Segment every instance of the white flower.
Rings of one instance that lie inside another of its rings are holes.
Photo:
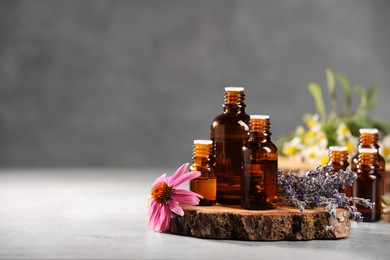
[[[311,130],[315,132],[320,130],[321,128],[321,123],[319,121],[319,115],[317,114],[315,114],[311,119],[307,121],[307,127]]]
[[[290,142],[286,142],[284,143],[282,148],[283,150],[283,154],[287,155],[288,156],[294,161],[298,162],[301,161],[301,154],[300,156],[301,150],[305,147],[303,147],[301,138],[299,137],[294,137]]]
[[[338,142],[342,142],[346,139],[350,139],[352,136],[352,135],[349,129],[345,123],[340,123],[338,127],[337,128],[336,132],[337,134],[337,138]]]
[[[348,148],[348,152],[349,154],[353,154],[356,153],[358,142],[358,138],[354,137],[351,133],[349,129],[346,124],[342,123],[340,123],[336,131],[337,135],[337,141],[338,145],[342,146],[346,146]]]
[[[380,144],[380,154],[384,157],[386,161],[390,161],[390,134],[386,136],[385,137]]]
[[[316,145],[314,145],[312,146],[306,147],[302,152],[302,154],[304,161],[310,164],[317,164],[317,165],[321,163],[324,164],[324,158],[327,163],[328,154],[327,149]]]

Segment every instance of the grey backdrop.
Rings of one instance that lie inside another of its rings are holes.
[[[247,110],[249,114],[271,114],[273,139],[294,129],[300,122],[303,112],[314,112],[315,108],[306,85],[313,81],[325,84],[324,70],[328,67],[346,74],[353,84],[361,83],[365,86],[375,80],[380,86],[379,106],[373,114],[389,121],[390,79],[390,1],[305,1],[295,0],[273,1],[174,1],[143,1],[0,1],[0,167],[78,167],[97,166],[124,167],[161,166],[172,168],[191,159],[192,139],[208,138],[210,124],[214,116],[222,112],[223,90],[224,86],[245,86],[247,96]]]

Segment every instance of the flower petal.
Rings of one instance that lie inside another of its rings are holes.
[[[166,178],[167,180],[166,173],[164,173],[164,174],[157,178],[153,184],[152,187],[158,183],[165,182],[167,182]]]
[[[199,199],[199,198],[192,196],[182,196],[180,197],[174,197],[179,203],[187,205],[198,205],[200,200]]]
[[[198,171],[192,171],[194,172],[189,172],[185,174],[184,174],[176,179],[172,180],[171,178],[171,182],[170,184],[172,188],[175,188],[181,185],[186,182],[196,178],[200,176],[202,174]]]
[[[170,210],[168,206],[169,205],[163,205],[161,209],[160,216],[160,218],[158,222],[158,224],[157,226],[156,224],[155,231],[162,232],[166,231],[169,228],[170,224]]]
[[[170,178],[170,183],[175,182],[175,180],[184,174],[189,164],[187,163],[184,164],[178,168],[175,172]],[[171,187],[173,187],[172,184]]]
[[[168,205],[158,203],[154,201],[152,201],[151,205],[152,209],[150,209],[151,214],[149,220],[148,225],[148,229],[150,229],[154,231],[161,232],[165,231],[169,228],[170,222],[170,209]]]
[[[203,197],[198,194],[190,191],[184,190],[175,190],[172,194],[172,200],[176,200],[179,203],[189,205],[198,205],[199,203],[199,198],[197,197]],[[194,195],[195,194],[197,195]]]
[[[148,208],[148,211],[147,215],[149,219],[151,218],[151,214],[156,210],[156,204],[157,202],[153,199],[152,199]]]
[[[155,203],[153,209],[151,210],[151,214],[148,223],[148,229],[154,230],[156,229],[156,225],[158,225],[158,221],[160,218],[160,214],[163,205],[159,203]]]
[[[203,198],[203,196],[199,194],[192,191],[187,190],[183,189],[176,189],[173,191],[173,195],[176,195],[174,194],[181,196],[193,196],[201,198]]]
[[[184,215],[184,211],[183,210],[179,205],[177,201],[173,199],[171,199],[168,203],[170,210],[180,216],[183,216]]]

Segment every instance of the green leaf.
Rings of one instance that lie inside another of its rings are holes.
[[[372,128],[377,128],[380,132],[381,134],[386,135],[390,134],[390,123],[379,119],[373,118],[371,119],[372,123]]]
[[[331,111],[328,115],[328,117],[327,121],[330,122],[335,121],[333,120],[338,120],[339,118],[339,117],[336,112]]]
[[[377,99],[377,95],[378,89],[377,85],[373,83],[373,85],[372,83],[367,91],[367,109],[372,109],[376,107],[378,101]]]
[[[348,119],[343,122],[347,125],[347,126],[353,136],[358,137],[360,133],[359,134],[360,127],[361,129],[360,125],[357,124],[355,120],[351,119]]]
[[[333,121],[327,120],[329,121],[322,124],[322,129],[325,133],[327,137],[328,142],[328,146],[332,146],[337,144],[337,131],[336,133],[338,123],[336,122],[339,120],[331,120]]]
[[[370,121],[367,115],[366,110],[361,110],[359,109],[355,115],[354,118],[355,124],[360,128],[365,128],[370,127]]]
[[[326,117],[326,111],[324,102],[320,86],[316,83],[310,83],[308,86],[308,88],[312,95],[315,102],[316,107],[317,111],[319,113],[322,122],[325,121]]]
[[[335,77],[333,72],[329,69],[327,69],[326,72],[326,76],[327,80],[328,90],[330,98],[331,106],[333,112],[336,113],[337,109],[337,100],[335,86]]]
[[[343,108],[343,113],[346,117],[347,116],[351,114],[352,98],[351,88],[349,83],[347,79],[344,74],[340,73],[336,73],[336,78],[337,80],[340,84],[344,92],[345,102]]]
[[[360,102],[357,113],[360,113],[366,111],[367,105],[367,96],[366,91],[362,85],[356,85],[355,87],[355,91],[357,92],[360,97]]]

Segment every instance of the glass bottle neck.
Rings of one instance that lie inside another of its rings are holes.
[[[224,106],[223,104],[224,109],[224,113],[233,113],[237,114],[241,113],[245,113],[245,106],[246,106],[244,102],[245,100],[245,96],[244,91],[225,91],[224,100]]]
[[[329,151],[329,156],[330,160],[334,163],[339,163],[348,161],[348,152],[346,151]]]
[[[193,155],[192,160],[193,164],[201,164],[202,162],[204,163],[209,161],[212,159],[213,145],[211,144],[194,144],[193,149]]]
[[[359,158],[359,162],[362,164],[367,165],[372,164],[376,164],[377,158],[377,154],[375,153],[360,153]]]
[[[371,148],[369,147],[379,148],[378,142],[379,136],[377,133],[363,133],[361,134],[360,135],[360,140],[359,147],[362,148]]]
[[[367,173],[373,173],[378,170],[378,162],[377,157],[378,159],[378,154],[376,153],[359,153],[358,162],[357,166],[356,166],[358,173],[366,172]]]
[[[243,103],[239,104],[241,105],[227,104],[225,104],[223,105],[224,109],[224,113],[227,114],[227,113],[234,114],[238,114],[245,113],[245,106],[247,106]]]
[[[267,131],[265,132],[250,132],[249,135],[249,141],[269,141],[271,140],[270,135],[271,137],[271,132]]]
[[[251,118],[249,125],[249,138],[251,141],[258,140],[270,140],[271,133],[270,130],[270,123],[269,119],[257,119]]]

